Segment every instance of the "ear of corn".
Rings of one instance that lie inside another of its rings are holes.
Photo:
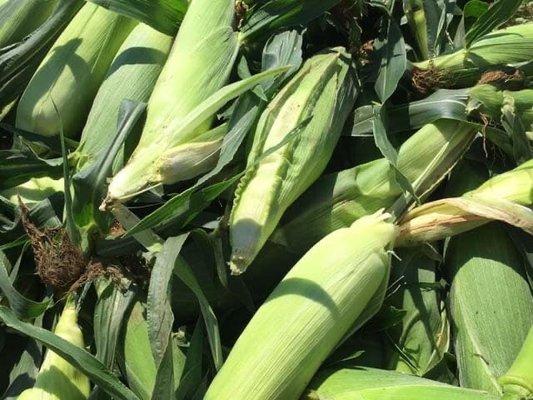
[[[402,372],[422,376],[426,374],[442,360],[444,353],[448,351],[450,338],[450,330],[444,304],[440,297],[436,281],[436,262],[425,255],[418,249],[403,250],[397,253],[400,260],[393,260],[393,264],[391,282],[397,282],[399,288],[388,301],[397,308],[405,312],[399,327],[392,329],[393,346],[388,368]]]
[[[48,177],[43,177],[41,178],[33,178],[23,184],[17,186],[2,192],[1,195],[5,197],[14,204],[18,204],[18,200],[19,196],[23,204],[36,203],[46,199],[51,195],[58,192],[63,192],[64,188],[64,183],[63,179],[59,179],[55,180]]]
[[[73,137],[81,133],[95,95],[106,74],[110,64],[122,43],[134,27],[137,22],[87,2],[64,30],[38,68],[21,97],[17,110],[16,124],[18,128],[45,136],[58,135],[61,129],[67,137]]]
[[[242,273],[255,257],[277,225],[285,210],[297,198],[318,178],[328,162],[348,114],[355,100],[355,85],[350,68],[351,57],[341,48],[336,48],[311,58],[271,102],[261,117],[256,130],[248,164],[251,169],[241,180],[235,194],[235,199],[230,219],[230,232],[232,251],[230,266],[233,273]],[[253,166],[264,152],[275,146],[308,117],[312,118],[309,123],[295,139],[259,162],[257,166]]]
[[[360,367],[333,370],[325,370],[317,375],[310,384],[308,392],[301,400],[353,400],[357,399],[372,400],[382,400],[386,399],[397,400],[429,399],[442,400],[496,400],[500,397],[491,395],[486,392],[466,389],[453,386],[434,381],[396,372]]]
[[[525,89],[517,91],[498,90],[495,86],[487,84],[473,86],[469,93],[469,101],[467,107],[468,112],[476,111],[493,119],[499,121],[501,117],[503,107],[507,104],[511,105],[517,115],[521,117],[527,129],[533,122],[533,89]]]
[[[360,219],[350,227],[334,232],[315,245],[290,271],[256,313],[235,344],[228,358],[211,385],[205,397],[206,400],[245,399],[249,400],[298,398],[320,365],[352,327],[360,325],[371,316],[368,309],[376,310],[383,300],[389,276],[390,260],[390,249],[396,235],[396,226],[384,220],[389,215],[377,214]]]
[[[90,383],[87,377],[58,355],[53,352],[48,350],[35,381],[34,387],[23,392],[18,398],[20,400],[84,400],[88,398],[90,391]],[[77,312],[73,301],[68,301],[57,323],[55,330],[55,334],[75,345],[83,348],[84,344],[82,332],[77,323]]]
[[[20,41],[44,22],[57,4],[57,0],[10,0],[0,3],[0,48],[8,46]]]
[[[120,107],[124,99],[132,100],[140,102],[147,102],[169,54],[173,39],[169,36],[163,34],[144,24],[139,24],[132,31],[119,49],[95,98],[89,114],[87,122],[83,130],[77,156],[78,160],[77,166],[80,170],[84,164],[93,160],[108,146],[115,134]]]
[[[442,55],[438,57],[418,63],[414,63],[414,66],[420,69],[432,69],[453,71],[471,67],[488,67],[492,66],[517,64],[530,61],[533,54],[533,23],[529,22],[494,31],[482,37],[476,41],[467,49],[462,49],[450,54]]]
[[[391,207],[404,193],[395,178],[395,173],[386,159],[379,159],[363,165],[321,178],[300,198],[288,212],[284,224],[273,236],[273,240],[284,243],[291,249],[306,249],[321,238],[336,229],[348,226],[360,217],[373,213],[382,208]],[[469,147],[477,131],[469,125],[461,122],[448,120],[440,120],[434,123],[426,125],[410,137],[400,148],[398,154],[398,168],[411,183],[419,197],[425,197],[446,175]]]
[[[205,100],[219,90],[227,81],[237,54],[238,45],[236,33],[232,29],[234,14],[234,2],[230,0],[196,0],[192,1],[181,25],[169,58],[158,80],[148,104],[147,118],[139,144],[128,163],[113,179],[110,185],[108,197],[114,200],[121,201],[152,185],[173,183],[204,169],[194,166],[192,171],[186,171],[192,162],[183,158],[183,145],[195,141],[201,135],[210,129],[213,119],[209,118],[193,131],[180,132],[179,128],[181,123],[188,114]],[[160,167],[161,162],[173,166],[165,168],[166,175],[161,174]],[[212,150],[208,145],[206,158],[212,155]],[[181,172],[176,176],[171,174],[176,171]],[[195,158],[198,153],[193,151]]]
[[[521,350],[510,368],[505,375],[501,376],[498,381],[502,388],[504,395],[511,399],[512,398],[533,398],[533,325],[529,331],[528,335],[522,346]]]
[[[424,204],[407,213],[402,220],[400,237],[397,244],[401,246],[410,245],[426,241],[438,240],[464,232],[482,225],[493,219],[500,219],[506,222],[510,222],[528,231],[533,230],[533,216],[529,207],[533,202],[533,159],[510,171],[496,176],[483,183],[479,188],[468,192],[459,198],[444,199]],[[513,206],[508,210],[500,207],[498,203],[508,206]],[[498,202],[491,208],[491,200]],[[483,207],[487,201],[488,211]],[[477,202],[483,202],[480,207]]]
[[[525,273],[523,261],[502,225],[490,224],[458,236],[450,241],[446,257],[446,267],[452,275],[450,295],[450,306],[454,332],[455,349],[457,357],[461,385],[466,387],[486,390],[495,394],[502,394],[497,379],[510,368],[522,345],[533,323],[533,297]]]

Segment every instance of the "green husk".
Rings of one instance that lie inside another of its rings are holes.
[[[63,192],[64,188],[64,183],[63,179],[57,179],[57,180],[47,177],[40,178],[33,178],[22,184],[2,192],[1,195],[6,198],[14,204],[19,204],[19,197],[24,204],[30,204],[39,202],[58,192]]]
[[[270,103],[258,122],[251,151],[248,160],[249,171],[241,180],[235,193],[235,198],[230,219],[230,237],[232,249],[230,264],[232,273],[237,274],[243,273],[255,257],[277,225],[286,209],[316,180],[328,163],[345,121],[353,105],[356,95],[355,84],[350,67],[351,57],[341,48],[335,48],[312,57]],[[296,138],[259,162],[261,155],[276,145],[308,118],[311,118]]]
[[[255,314],[237,341],[225,363],[209,387],[205,400],[245,399],[250,400],[297,399],[323,361],[350,331],[355,331],[380,308],[388,283],[390,264],[390,250],[396,234],[396,227],[385,220],[391,217],[380,213],[357,220],[350,228],[341,229],[329,235],[317,244],[294,266]]]
[[[123,347],[123,351],[119,352],[120,364],[129,386],[141,399],[150,399],[152,394],[156,379],[157,372],[155,362],[152,355],[147,323],[143,314],[145,311],[143,305],[136,301],[129,314],[125,323]]]
[[[526,338],[518,355],[509,370],[497,380],[502,387],[505,399],[516,399],[533,398],[533,392],[533,325],[529,331],[527,338]]]
[[[391,353],[388,364],[388,369],[419,376],[424,376],[441,361],[449,348],[450,336],[450,328],[445,308],[436,278],[436,262],[423,254],[420,248],[397,251],[398,259],[393,260],[391,282],[398,282],[399,288],[386,303],[394,306],[405,313],[400,325],[389,330],[389,335],[392,340]]]
[[[467,192],[463,196],[438,200],[420,206],[407,213],[401,220],[401,231],[397,246],[408,246],[422,242],[438,240],[470,230],[494,220],[500,220],[521,228],[528,232],[533,232],[533,213],[529,207],[533,204],[533,159],[522,164],[513,170],[495,176],[484,183],[477,189]]]
[[[432,59],[412,64],[417,68],[423,70],[431,69],[452,72],[472,67],[485,69],[496,66],[517,65],[524,62],[529,62],[533,56],[533,22],[530,22],[505,28],[489,33],[477,40],[467,49],[462,49],[450,54],[442,55]]]
[[[152,186],[174,183],[182,179],[181,175],[176,176],[167,172],[183,171],[190,166],[185,164],[181,153],[175,158],[175,148],[193,141],[210,129],[214,118],[210,117],[194,130],[180,131],[180,125],[192,110],[224,86],[228,79],[238,50],[237,33],[233,31],[234,5],[232,0],[196,0],[191,3],[180,28],[169,58],[157,82],[148,104],[147,117],[140,141],[134,153],[126,165],[111,181],[108,196],[108,203],[123,201]],[[194,175],[206,170],[212,165],[212,159],[194,166]],[[161,170],[161,164],[165,164],[164,169],[165,175]]]
[[[325,370],[316,375],[309,386],[308,391],[302,400],[354,400],[358,399],[371,400],[412,400],[416,399],[427,400],[431,399],[440,400],[496,400],[500,397],[491,395],[486,392],[461,388],[422,378],[396,372],[362,367],[335,369]]]
[[[65,29],[54,44],[31,79],[21,98],[17,109],[16,126],[21,129],[45,136],[59,135],[60,129],[68,137],[76,137],[81,133],[94,98],[118,49],[137,23],[129,18],[124,17],[91,3],[86,3]]]
[[[35,381],[34,387],[26,390],[17,398],[21,400],[83,400],[87,399],[90,393],[90,383],[88,378],[61,357],[50,350],[48,350]],[[84,347],[83,335],[77,323],[77,314],[74,302],[70,300],[67,303],[59,319],[54,332],[55,334],[73,344],[82,348]]]
[[[94,160],[102,150],[106,149],[115,135],[121,103],[126,99],[141,102],[147,102],[152,92],[170,51],[173,40],[170,36],[163,34],[144,24],[139,24],[131,32],[118,51],[96,96],[81,136],[80,144],[76,152],[78,171],[86,164]],[[122,167],[123,162],[119,162],[116,168]]]
[[[0,4],[0,49],[21,41],[26,36],[32,32],[46,20],[52,12],[57,3],[57,0],[7,0],[4,4]]]
[[[481,84],[472,88],[469,93],[469,100],[467,106],[467,112],[471,113],[475,111],[496,121],[500,121],[502,114],[502,108],[506,105],[513,107],[514,113],[520,117],[527,128],[530,129],[533,122],[533,89],[526,89],[515,91],[499,90],[495,86],[488,84]]]
[[[497,381],[512,365],[533,323],[533,296],[526,277],[523,259],[502,225],[497,223],[492,223],[452,238],[447,249],[446,267],[451,275],[450,309],[461,386],[488,391],[501,396],[501,388]]]
[[[373,213],[382,208],[390,208],[397,202],[402,202],[404,193],[402,187],[397,183],[395,172],[387,160],[383,158],[321,178],[288,210],[281,227],[272,236],[273,241],[283,244],[292,251],[304,251],[326,235],[336,229],[348,226],[360,217]],[[420,198],[426,197],[446,175],[469,147],[476,134],[476,129],[466,123],[449,120],[440,120],[434,123],[426,125],[410,137],[400,148],[398,154],[398,168],[409,181]]]

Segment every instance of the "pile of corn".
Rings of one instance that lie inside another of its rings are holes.
[[[0,0],[0,367],[1,398],[74,400],[87,398],[207,400],[533,400],[533,15],[531,2],[516,0],[472,1],[447,4],[422,0],[382,3],[357,0]],[[44,282],[64,282],[69,277],[69,287]]]

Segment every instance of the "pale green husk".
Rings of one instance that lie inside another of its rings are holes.
[[[412,64],[419,69],[432,69],[454,71],[472,67],[479,67],[484,68],[501,65],[513,65],[531,61],[533,57],[533,22],[530,22],[494,31],[482,37],[476,41],[467,49],[462,49],[450,54],[443,55],[429,60]]]
[[[385,220],[391,217],[380,213],[357,220],[351,227],[333,232],[318,243],[293,267],[255,314],[235,344],[228,358],[209,388],[204,400],[246,399],[251,400],[297,399],[323,361],[348,333],[361,325],[379,309],[386,291],[390,266],[390,250],[396,235],[396,226]]]
[[[57,180],[47,177],[40,178],[33,178],[22,184],[4,191],[1,194],[13,203],[18,205],[19,201],[19,197],[24,204],[30,204],[39,202],[58,192],[63,192],[64,188],[64,183],[63,179],[57,179]]]
[[[151,186],[174,183],[189,175],[196,175],[208,169],[212,164],[211,151],[194,165],[193,172],[185,170],[191,167],[181,157],[183,153],[178,151],[178,158],[173,157],[176,153],[174,148],[195,141],[201,135],[210,129],[214,117],[209,118],[194,130],[180,133],[180,125],[190,112],[225,85],[231,72],[238,48],[237,34],[233,31],[234,5],[232,0],[193,0],[181,25],[169,58],[157,82],[148,104],[147,117],[140,141],[134,153],[126,165],[111,181],[108,194],[108,203],[124,201]],[[173,175],[174,171],[180,171],[179,175]]]
[[[345,121],[355,101],[355,84],[350,67],[351,57],[341,48],[335,48],[313,57],[307,61],[301,69],[270,103],[260,118],[255,132],[253,145],[248,160],[249,172],[242,178],[236,191],[234,203],[230,219],[230,234],[232,250],[230,266],[233,273],[242,273],[253,260],[277,225],[284,212],[319,176],[329,161]],[[259,161],[262,154],[278,144],[301,123],[311,117],[311,119],[294,140]]]
[[[87,377],[58,355],[50,350],[48,350],[35,381],[33,388],[25,390],[17,399],[22,400],[84,400],[88,398],[90,391],[90,383]],[[59,319],[54,332],[55,334],[73,344],[82,348],[84,347],[83,335],[77,323],[77,314],[74,302],[68,301]]]
[[[499,384],[502,386],[502,390],[506,398],[512,399],[533,398],[533,392],[533,325],[529,331],[528,335],[524,342],[518,355],[509,370],[503,376],[498,379]]]
[[[501,220],[519,227],[530,233],[533,229],[533,213],[529,208],[533,203],[533,160],[529,160],[513,170],[495,176],[484,183],[478,188],[468,192],[457,198],[442,199],[424,204],[408,212],[401,220],[401,231],[397,246],[408,246],[422,242],[438,240],[470,230],[487,223],[494,219]]]
[[[448,247],[446,259],[446,267],[451,275],[450,308],[453,325],[456,354],[461,385],[466,387],[485,390],[495,394],[501,394],[501,388],[497,381],[511,366],[519,352],[533,323],[533,296],[526,277],[523,259],[508,235],[503,225],[494,223],[476,229],[453,238]]]
[[[289,209],[284,223],[273,236],[273,240],[284,245],[293,250],[307,249],[323,237],[336,229],[348,226],[360,217],[373,213],[382,208],[389,208],[405,193],[398,183],[393,169],[386,159],[379,159],[368,163],[321,178]],[[449,120],[440,120],[434,123],[426,125],[414,134],[400,147],[398,157],[398,168],[410,182],[419,197],[423,198],[429,194],[448,173],[468,148],[475,137],[476,129],[466,123]]]
[[[139,102],[147,102],[154,88],[156,82],[166,61],[172,45],[173,38],[159,32],[145,24],[138,24],[126,39],[118,51],[96,96],[81,136],[80,145],[77,151],[77,168],[81,169],[86,163],[96,159],[102,150],[106,149],[116,132],[119,113],[122,102],[126,99]],[[124,162],[118,162],[120,167]]]
[[[416,400],[498,400],[499,396],[494,396],[482,391],[478,391],[461,388],[422,378],[396,372],[362,367],[354,367],[335,370],[325,370],[317,375],[310,384],[308,392],[301,400]]]
[[[81,133],[94,98],[119,47],[137,23],[128,18],[107,10],[92,3],[86,3],[65,29],[54,44],[36,71],[22,95],[17,109],[16,126],[21,129],[45,136],[59,135],[61,129],[67,137],[76,137]]]
[[[445,307],[436,278],[436,272],[437,262],[424,255],[421,248],[402,249],[396,253],[398,257],[393,260],[391,282],[395,282],[400,288],[396,289],[386,303],[394,306],[405,313],[399,325],[389,330],[390,339],[392,339],[391,354],[389,358],[387,368],[414,375],[423,376],[438,364],[449,349],[450,337],[450,328]]]
[[[56,0],[8,0],[0,3],[0,48],[11,45],[23,40],[29,34],[41,25],[51,14],[58,1]]]

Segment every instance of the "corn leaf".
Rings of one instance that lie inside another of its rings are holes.
[[[247,16],[245,23],[241,30],[241,40],[246,41],[256,40],[261,37],[267,37],[277,30],[294,26],[304,25],[316,18],[340,2],[340,0],[271,0],[266,2],[256,9],[252,9],[251,15]]]
[[[376,42],[375,45],[376,56],[379,70],[375,85],[375,89],[382,103],[385,103],[388,98],[392,95],[405,71],[407,65],[405,45],[401,31],[395,21],[390,17],[381,36]]]
[[[497,0],[480,16],[466,34],[466,46],[469,47],[474,42],[486,34],[496,29],[510,19],[514,14],[523,1],[521,0]]]
[[[11,309],[19,319],[32,319],[37,317],[44,313],[50,305],[52,300],[46,299],[40,302],[37,302],[27,298],[17,291],[13,285],[13,281],[8,274],[8,268],[11,270],[9,261],[3,252],[0,250],[0,290],[7,300]]]

